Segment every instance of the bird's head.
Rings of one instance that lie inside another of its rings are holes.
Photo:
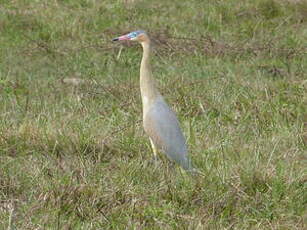
[[[134,31],[127,34],[113,39],[112,41],[116,41],[127,40],[137,41],[141,43],[149,40],[149,39],[145,31],[139,30],[138,31]]]

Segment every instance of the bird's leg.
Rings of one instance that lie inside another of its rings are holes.
[[[157,164],[157,149],[153,142],[151,138],[149,138],[150,140],[151,146],[153,151],[155,164]]]

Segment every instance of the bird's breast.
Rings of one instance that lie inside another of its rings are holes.
[[[162,100],[164,99],[160,96],[155,97],[153,98],[146,95],[142,95],[142,102],[143,114],[143,118],[144,120],[145,116],[147,113],[157,101]]]
[[[149,100],[147,96],[143,96],[142,99],[143,109],[145,105],[145,107],[148,106],[148,104]]]

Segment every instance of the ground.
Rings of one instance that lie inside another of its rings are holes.
[[[303,1],[269,0],[223,1],[203,0],[157,1],[44,0],[0,1],[0,229],[47,229],[306,229],[306,212],[307,190],[306,185],[307,97],[306,93],[307,47],[307,3]],[[160,158],[157,168],[152,162],[152,150],[141,124],[142,114],[139,87],[139,66],[142,48],[136,43],[111,43],[112,38],[137,29],[146,30],[154,42],[153,72],[161,92],[177,114],[188,143],[190,155],[194,164],[203,174],[198,176],[187,174],[164,158]]]

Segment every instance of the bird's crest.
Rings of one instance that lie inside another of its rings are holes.
[[[129,33],[125,35],[123,35],[119,37],[113,39],[113,41],[129,40],[131,40],[135,38],[139,35],[142,34],[146,34],[145,31],[141,30],[136,30],[138,31],[134,31]]]

